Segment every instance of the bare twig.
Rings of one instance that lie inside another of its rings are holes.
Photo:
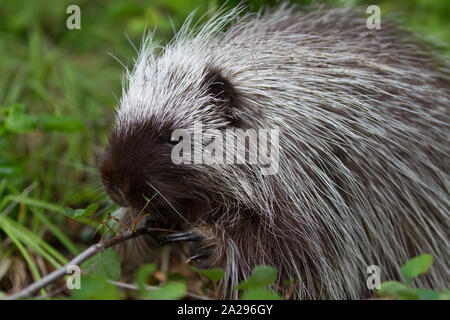
[[[140,228],[133,231],[129,231],[119,234],[116,236],[100,242],[91,246],[71,260],[68,264],[56,270],[24,289],[14,294],[2,298],[8,300],[13,300],[28,297],[35,293],[37,291],[45,287],[68,274],[66,273],[67,267],[73,265],[79,265],[91,257],[111,247],[133,238],[156,231],[151,228]]]

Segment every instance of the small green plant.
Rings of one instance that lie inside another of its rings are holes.
[[[174,277],[169,277],[168,281],[164,283],[158,287],[148,287],[147,283],[150,277],[150,281],[156,281],[153,276],[157,269],[155,265],[151,263],[143,266],[139,269],[137,276],[137,280],[139,296],[138,297],[142,299],[147,299],[168,300],[179,299],[185,296],[187,289],[184,277],[176,277],[175,279],[171,279]]]
[[[241,298],[243,300],[280,300],[283,298],[276,293],[274,289],[277,272],[273,267],[262,265],[255,267],[252,271],[251,275],[237,286],[236,289],[243,291]]]
[[[103,276],[108,279],[113,280],[119,280],[121,273],[121,268],[118,256],[116,252],[113,248],[109,248],[97,254],[86,261],[81,265],[81,269],[85,271],[90,275],[95,276]]]
[[[81,265],[81,269],[85,273],[81,276],[80,285],[81,283],[80,289],[76,289],[72,291],[71,299],[94,300],[101,300],[105,299],[112,300],[123,298],[123,294],[118,289],[111,281],[119,280],[121,273],[120,263],[116,252],[114,249],[110,248],[90,258]]]
[[[64,213],[70,218],[74,219],[78,219],[92,216],[94,214],[98,207],[98,204],[91,204],[85,209],[78,209],[74,210],[70,208],[66,208],[64,209]]]
[[[273,267],[264,265],[257,265],[252,271],[251,275],[237,286],[233,289],[240,291],[242,300],[281,300],[282,298],[275,290],[275,282],[277,274],[276,270]],[[217,284],[224,276],[224,271],[222,268],[204,269],[199,269],[195,267],[191,268],[199,274],[206,277],[214,283],[214,292],[217,297]]]
[[[77,300],[118,300],[124,297],[124,296],[120,291],[114,284],[110,283],[106,277],[99,275],[94,276],[86,275],[81,275],[81,288],[77,290],[73,290],[72,299]]]
[[[428,254],[423,254],[413,258],[404,264],[400,269],[402,274],[406,281],[406,284],[395,281],[382,282],[380,289],[377,291],[377,295],[383,298],[389,298],[401,300],[450,300],[450,290],[445,290],[441,292],[435,290],[420,288],[411,288],[411,280],[419,275],[427,273],[431,266],[434,258]]]
[[[224,276],[224,270],[221,268],[204,269],[200,269],[195,267],[191,267],[192,269],[193,270],[199,274],[204,276],[210,280],[216,285],[218,281],[220,281]]]

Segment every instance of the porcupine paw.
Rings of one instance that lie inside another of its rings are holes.
[[[192,229],[184,232],[167,235],[160,238],[161,244],[169,244],[178,242],[189,241],[188,246],[188,253],[189,255],[188,262],[193,262],[197,267],[202,268],[209,268],[208,259],[212,254],[213,242],[210,236],[208,236],[209,232],[204,232],[208,229],[206,227],[202,227],[197,229]]]

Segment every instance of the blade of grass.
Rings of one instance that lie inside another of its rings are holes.
[[[12,203],[7,207],[6,206],[10,201],[6,195],[0,203],[0,210],[2,215],[8,215],[10,211],[14,208],[16,204]],[[28,196],[28,194],[34,190],[37,185],[37,182],[33,182],[33,183],[26,187],[19,195],[22,196]],[[8,190],[11,192],[17,194],[19,193],[14,190]],[[6,185],[6,180],[2,180],[5,181],[5,187],[9,187],[9,185]]]
[[[27,251],[20,241],[15,237],[14,232],[13,230],[8,228],[8,226],[2,223],[2,219],[0,219],[0,226],[1,228],[8,236],[13,242],[21,253],[28,264],[36,279],[36,280],[40,280],[41,278],[40,274],[36,266],[29,255]]]
[[[10,232],[8,232],[4,229],[3,229],[8,236],[10,237],[13,242],[17,247],[30,267],[32,271],[35,276],[36,281],[39,281],[41,278],[40,274],[36,266],[32,260],[30,256],[26,250],[17,238],[15,238],[13,234]],[[41,294],[46,294],[46,290],[45,289],[41,289]]]
[[[40,208],[45,209],[63,214],[64,214],[64,209],[60,206],[52,204],[49,203],[44,201],[32,198],[25,197],[20,195],[7,195],[2,202],[2,205],[0,205],[0,211],[4,205],[4,201],[10,202],[8,201],[14,201],[19,203],[23,203],[28,205]]]
[[[42,256],[50,262],[55,268],[59,268],[63,264],[67,263],[67,259],[63,257],[60,253],[44,241],[34,234],[27,229],[8,217],[0,216],[0,224],[7,227],[10,230],[14,230],[16,236],[26,245]],[[60,262],[56,261],[59,260]]]
[[[54,181],[55,175],[55,162],[51,161],[48,165],[47,174],[45,178],[43,195],[42,199],[46,201],[50,198],[51,185],[52,186]],[[59,134],[55,131],[52,135],[50,145],[50,154],[49,158],[52,159],[56,158],[58,150],[57,149],[59,137]]]
[[[36,208],[32,208],[31,210],[34,216],[36,216],[49,230],[73,255],[77,255],[80,251],[74,243],[63,233],[43,214],[37,209]]]

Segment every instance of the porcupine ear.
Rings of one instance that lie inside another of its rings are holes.
[[[223,109],[225,115],[229,118],[231,125],[235,127],[239,127],[240,121],[233,112],[233,108],[237,107],[238,101],[237,97],[237,93],[233,86],[219,71],[214,69],[211,69],[207,71],[205,78],[205,83],[207,86],[208,93],[214,97],[214,102],[219,108]]]

